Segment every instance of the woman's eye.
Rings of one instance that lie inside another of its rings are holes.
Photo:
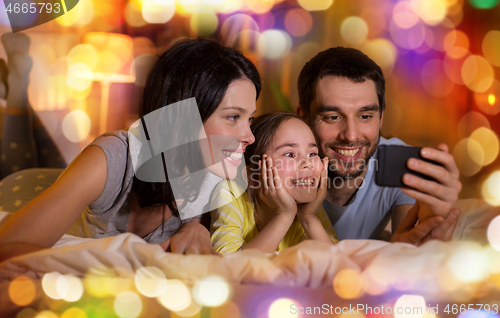
[[[314,157],[319,155],[316,153],[311,153],[310,152],[309,157]]]
[[[255,118],[256,117],[250,117],[249,120],[250,123],[252,123]]]
[[[228,117],[227,116],[228,120],[236,122],[237,120],[240,116],[238,115],[232,115],[234,116],[229,116]]]
[[[287,152],[289,153],[285,153],[284,156],[292,158],[296,157],[295,156],[293,152]]]

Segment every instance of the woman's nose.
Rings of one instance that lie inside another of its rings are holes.
[[[255,139],[255,138],[251,130],[249,125],[245,127],[244,128],[238,138],[239,141],[246,146],[250,145],[250,144],[254,143]]]

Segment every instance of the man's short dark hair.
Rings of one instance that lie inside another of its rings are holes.
[[[311,104],[315,98],[316,85],[319,80],[326,76],[336,76],[346,78],[355,83],[361,83],[368,79],[372,80],[375,84],[381,114],[385,107],[385,80],[381,69],[375,62],[362,52],[353,48],[337,47],[328,49],[319,53],[306,64],[301,71],[298,81],[299,103],[306,118],[309,116]]]

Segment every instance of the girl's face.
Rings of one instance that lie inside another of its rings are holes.
[[[323,166],[321,160],[318,155],[318,148],[313,133],[307,124],[296,118],[291,118],[280,125],[266,150],[266,154],[271,157],[281,179],[283,184],[290,195],[299,203],[312,202],[316,196],[316,189],[319,183],[321,171]]]
[[[222,101],[213,114],[203,123],[204,129],[200,133],[200,139],[208,137],[208,143],[204,142],[200,142],[201,149],[205,166],[214,174],[220,177],[228,179],[232,179],[236,177],[239,165],[243,162],[243,154],[247,146],[253,143],[255,140],[250,128],[250,124],[256,111],[256,91],[254,83],[248,79],[240,79],[234,81],[229,85]]]

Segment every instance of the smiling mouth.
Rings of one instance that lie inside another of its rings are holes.
[[[334,151],[345,157],[353,157],[358,153],[361,148],[359,148],[351,150],[347,150],[336,148],[332,148]]]
[[[313,178],[306,178],[302,179],[298,179],[294,180],[291,181],[292,185],[305,186],[311,186],[315,183],[315,179]]]
[[[226,156],[234,160],[240,160],[242,158],[243,154],[244,153],[239,152],[235,152],[227,151],[223,150],[222,153]]]

